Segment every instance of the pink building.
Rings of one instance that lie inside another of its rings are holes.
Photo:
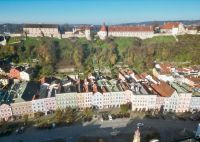
[[[0,104],[0,119],[8,120],[12,115],[12,111],[11,106],[6,104],[2,104],[1,106]]]
[[[159,96],[157,96],[156,99],[156,109],[158,110],[162,110],[160,109],[164,108],[165,101],[165,97]]]
[[[43,112],[47,114],[48,111],[52,110],[56,110],[56,101],[55,97],[50,97],[52,98],[46,98],[34,100],[31,102],[32,106],[31,105],[33,112]]]
[[[178,93],[179,98],[177,104],[176,108],[176,112],[185,112],[189,111],[191,98],[192,97],[192,93],[185,92],[183,93]]]
[[[11,104],[13,116],[18,116],[29,115],[31,118],[33,115],[33,111],[31,105],[32,107],[31,101],[26,101],[28,102],[23,102],[15,103]]]
[[[55,97],[50,97],[52,98],[46,98],[44,99],[44,103],[46,107],[47,110],[56,110],[56,101]]]

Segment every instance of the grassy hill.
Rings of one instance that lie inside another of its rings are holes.
[[[27,62],[31,63],[33,59],[38,59],[39,61],[38,65],[40,70],[40,74],[49,74],[53,73],[56,67],[61,65],[68,67],[68,66],[73,67],[72,66],[80,70],[87,71],[92,70],[93,66],[98,67],[106,66],[111,67],[116,64],[120,62],[136,69],[139,71],[146,71],[150,70],[153,66],[153,61],[163,61],[180,63],[187,62],[187,65],[191,65],[196,64],[200,65],[200,35],[184,35],[182,36],[177,36],[178,40],[177,42],[173,36],[161,36],[143,40],[136,38],[110,38],[104,41],[98,40],[92,41],[88,41],[84,39],[65,39],[43,38],[28,38],[20,44],[13,45],[9,45],[0,48],[0,57],[2,58],[11,55],[15,55],[13,61],[17,63],[23,62]]]

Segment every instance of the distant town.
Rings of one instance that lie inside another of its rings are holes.
[[[198,24],[186,25],[180,22],[166,22],[162,25],[158,25],[160,24],[155,23],[151,25],[121,25],[107,26],[103,24],[100,29],[95,36],[97,36],[101,39],[103,40],[107,37],[137,37],[143,39],[154,37],[154,36],[173,35],[173,36],[187,34],[199,34],[199,28]],[[85,37],[87,40],[91,40],[91,30],[95,30],[95,31],[99,28],[92,25],[82,25],[71,27],[72,31],[61,30],[59,26],[60,25],[50,24],[24,24],[23,27],[23,31],[19,31],[16,33],[7,33],[12,37],[22,36],[24,35],[30,37],[48,37],[65,38],[69,38],[76,37],[81,38]],[[3,29],[7,29],[5,24]]]
[[[147,72],[138,72],[124,63],[112,64],[112,69],[115,69],[117,75],[114,77],[110,75],[111,69],[107,68],[102,72],[99,68],[95,67],[95,60],[92,66],[90,72],[84,73],[80,71],[76,71],[72,68],[62,69],[62,77],[53,74],[47,75],[40,78],[34,78],[35,68],[28,63],[22,61],[18,64],[9,61],[5,58],[1,58],[0,63],[0,118],[1,122],[13,122],[23,120],[24,124],[23,127],[27,127],[28,119],[38,119],[37,127],[42,128],[50,128],[61,125],[74,125],[76,119],[84,117],[84,121],[91,122],[94,118],[103,121],[111,121],[118,118],[130,119],[136,114],[145,114],[145,118],[154,119],[166,119],[170,116],[170,121],[185,121],[198,122],[200,119],[200,65],[196,64],[191,64],[186,67],[182,66],[178,66],[173,62],[153,61],[153,69]],[[180,22],[166,22],[162,25],[127,25],[122,25],[108,26],[104,23],[97,31],[94,26],[86,25],[73,27],[71,31],[61,32],[58,25],[48,24],[24,24],[22,33],[11,33],[5,32],[0,37],[0,48],[6,48],[6,46],[14,45],[30,39],[48,38],[57,39],[69,39],[73,41],[74,38],[79,39],[85,38],[87,41],[96,40],[103,42],[108,39],[117,38],[134,38],[143,40],[158,37],[165,37],[172,36],[177,43],[179,40],[178,36],[200,36],[200,32],[197,25],[185,25]],[[135,133],[133,142],[140,142],[140,128],[146,124],[139,123]],[[54,115],[55,120],[48,123],[41,123],[40,116],[45,118]],[[101,114],[96,112],[111,110],[111,109],[122,110],[119,114],[105,112]],[[190,139],[198,139],[200,135],[200,128],[198,130]],[[74,117],[71,112],[77,113],[84,112],[84,116]],[[19,37],[24,39],[23,40],[7,42],[8,37],[11,40]],[[160,137],[155,135],[151,142],[159,141]],[[36,64],[40,61],[34,58],[31,62]],[[71,117],[65,119],[62,114]],[[22,131],[20,127],[17,132]]]

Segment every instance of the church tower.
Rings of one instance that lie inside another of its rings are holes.
[[[85,30],[85,36],[87,40],[91,40],[91,34],[90,27],[86,27]]]
[[[101,27],[99,33],[98,31],[98,35],[101,40],[105,40],[106,39],[108,34],[107,29],[105,25],[105,22]]]

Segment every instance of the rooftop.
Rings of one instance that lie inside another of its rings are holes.
[[[161,26],[161,29],[171,29],[179,26],[180,22],[166,22],[166,24],[165,22],[163,26]]]
[[[187,90],[186,85],[182,85],[175,82],[170,83],[170,85],[179,93],[189,93],[189,90]]]
[[[166,83],[161,81],[160,83],[156,84],[151,84],[151,86],[154,90],[154,91],[158,93],[158,95],[162,96],[163,97],[169,97],[176,91]]]
[[[109,32],[116,32],[120,31],[121,32],[153,32],[154,31],[152,27],[150,26],[109,26],[108,29]]]

